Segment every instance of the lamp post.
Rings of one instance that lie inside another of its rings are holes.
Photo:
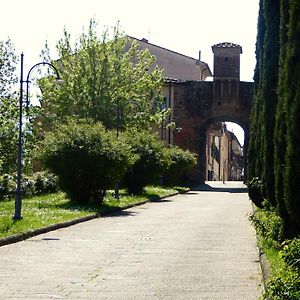
[[[23,83],[26,83],[26,107],[28,110],[29,102],[29,86],[30,80],[29,80],[31,72],[37,67],[41,65],[46,66],[44,65],[51,67],[55,71],[57,80],[61,79],[60,78],[58,71],[55,66],[50,63],[46,62],[41,62],[36,64],[32,66],[27,75],[26,80],[23,80],[24,70],[23,71],[24,65],[24,55],[22,52],[21,57],[21,61],[20,82],[20,86],[19,109],[19,117],[18,140],[18,146],[17,169],[17,188],[15,194],[15,212],[13,218],[14,220],[18,220],[22,219],[21,213],[22,205],[22,148],[23,136],[22,132],[23,106]]]

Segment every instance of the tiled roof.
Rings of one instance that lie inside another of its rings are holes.
[[[224,42],[217,44],[213,45],[213,47],[222,48],[234,48],[241,47],[240,45],[229,42]]]
[[[238,49],[239,48],[240,49],[240,53],[242,53],[242,47],[240,45],[229,42],[221,42],[223,43],[219,43],[212,46],[212,48],[213,52],[215,48],[219,48],[217,49],[223,48],[223,49],[227,48],[236,49],[236,48]]]
[[[195,58],[190,57],[166,48],[151,43],[146,39],[138,39],[131,36],[127,36],[131,39],[136,41],[139,45],[141,49],[148,49],[151,54],[154,55],[156,59],[155,62],[163,71],[163,77],[167,78],[167,82],[170,82],[174,80],[184,81],[189,80],[202,80],[208,76],[212,76],[212,73],[207,63],[206,63]],[[201,70],[199,67],[200,64]]]

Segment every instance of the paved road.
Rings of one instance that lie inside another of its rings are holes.
[[[0,248],[0,299],[185,299],[232,299],[244,300],[257,299],[260,291],[259,285],[261,280],[255,234],[247,218],[251,210],[250,203],[241,183],[211,183],[204,187],[205,191],[198,190],[126,210],[116,215],[93,220],[70,227],[34,237],[28,240]]]

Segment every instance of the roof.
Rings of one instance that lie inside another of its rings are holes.
[[[234,133],[230,131],[228,131],[231,137],[232,141],[232,148],[233,152],[237,155],[241,155],[242,157],[243,153],[243,148],[240,143],[238,139]]]
[[[239,45],[234,43],[228,42],[223,42],[216,44],[212,46],[212,50],[214,50],[214,48],[228,48],[226,49],[231,48],[240,48],[240,53],[242,53],[242,47]]]
[[[139,45],[141,49],[148,49],[150,53],[156,57],[156,64],[164,70],[164,78],[170,78],[180,80],[204,80],[205,77],[212,76],[212,73],[207,63],[191,57],[157,45],[151,43],[146,39],[138,39],[134,37],[128,36],[131,39],[135,40]],[[200,66],[202,71],[200,73]]]

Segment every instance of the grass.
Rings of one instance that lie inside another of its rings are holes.
[[[270,269],[270,274],[265,283],[265,289],[263,294],[260,299],[265,299],[280,300],[284,299],[289,300],[300,300],[300,272],[288,265],[282,257],[282,249],[283,244],[279,242],[282,241],[281,235],[282,225],[282,221],[275,211],[266,209],[257,209],[250,218],[250,219],[256,230],[258,237],[259,246],[265,255],[267,259]]]
[[[123,190],[120,191],[120,199],[115,199],[113,195],[113,191],[108,191],[107,195],[104,200],[103,204],[98,206],[94,205],[77,205],[71,202],[66,198],[65,194],[61,192],[47,195],[23,199],[22,204],[22,215],[23,219],[19,221],[11,220],[14,213],[14,200],[0,202],[0,238],[8,237],[14,234],[20,233],[58,223],[86,216],[95,213],[105,213],[113,210],[117,208],[121,208],[129,205],[141,203],[146,200],[154,201],[166,196],[179,192],[185,191],[189,189],[179,187],[169,188],[154,186],[148,186],[142,195],[135,196],[129,195]]]

